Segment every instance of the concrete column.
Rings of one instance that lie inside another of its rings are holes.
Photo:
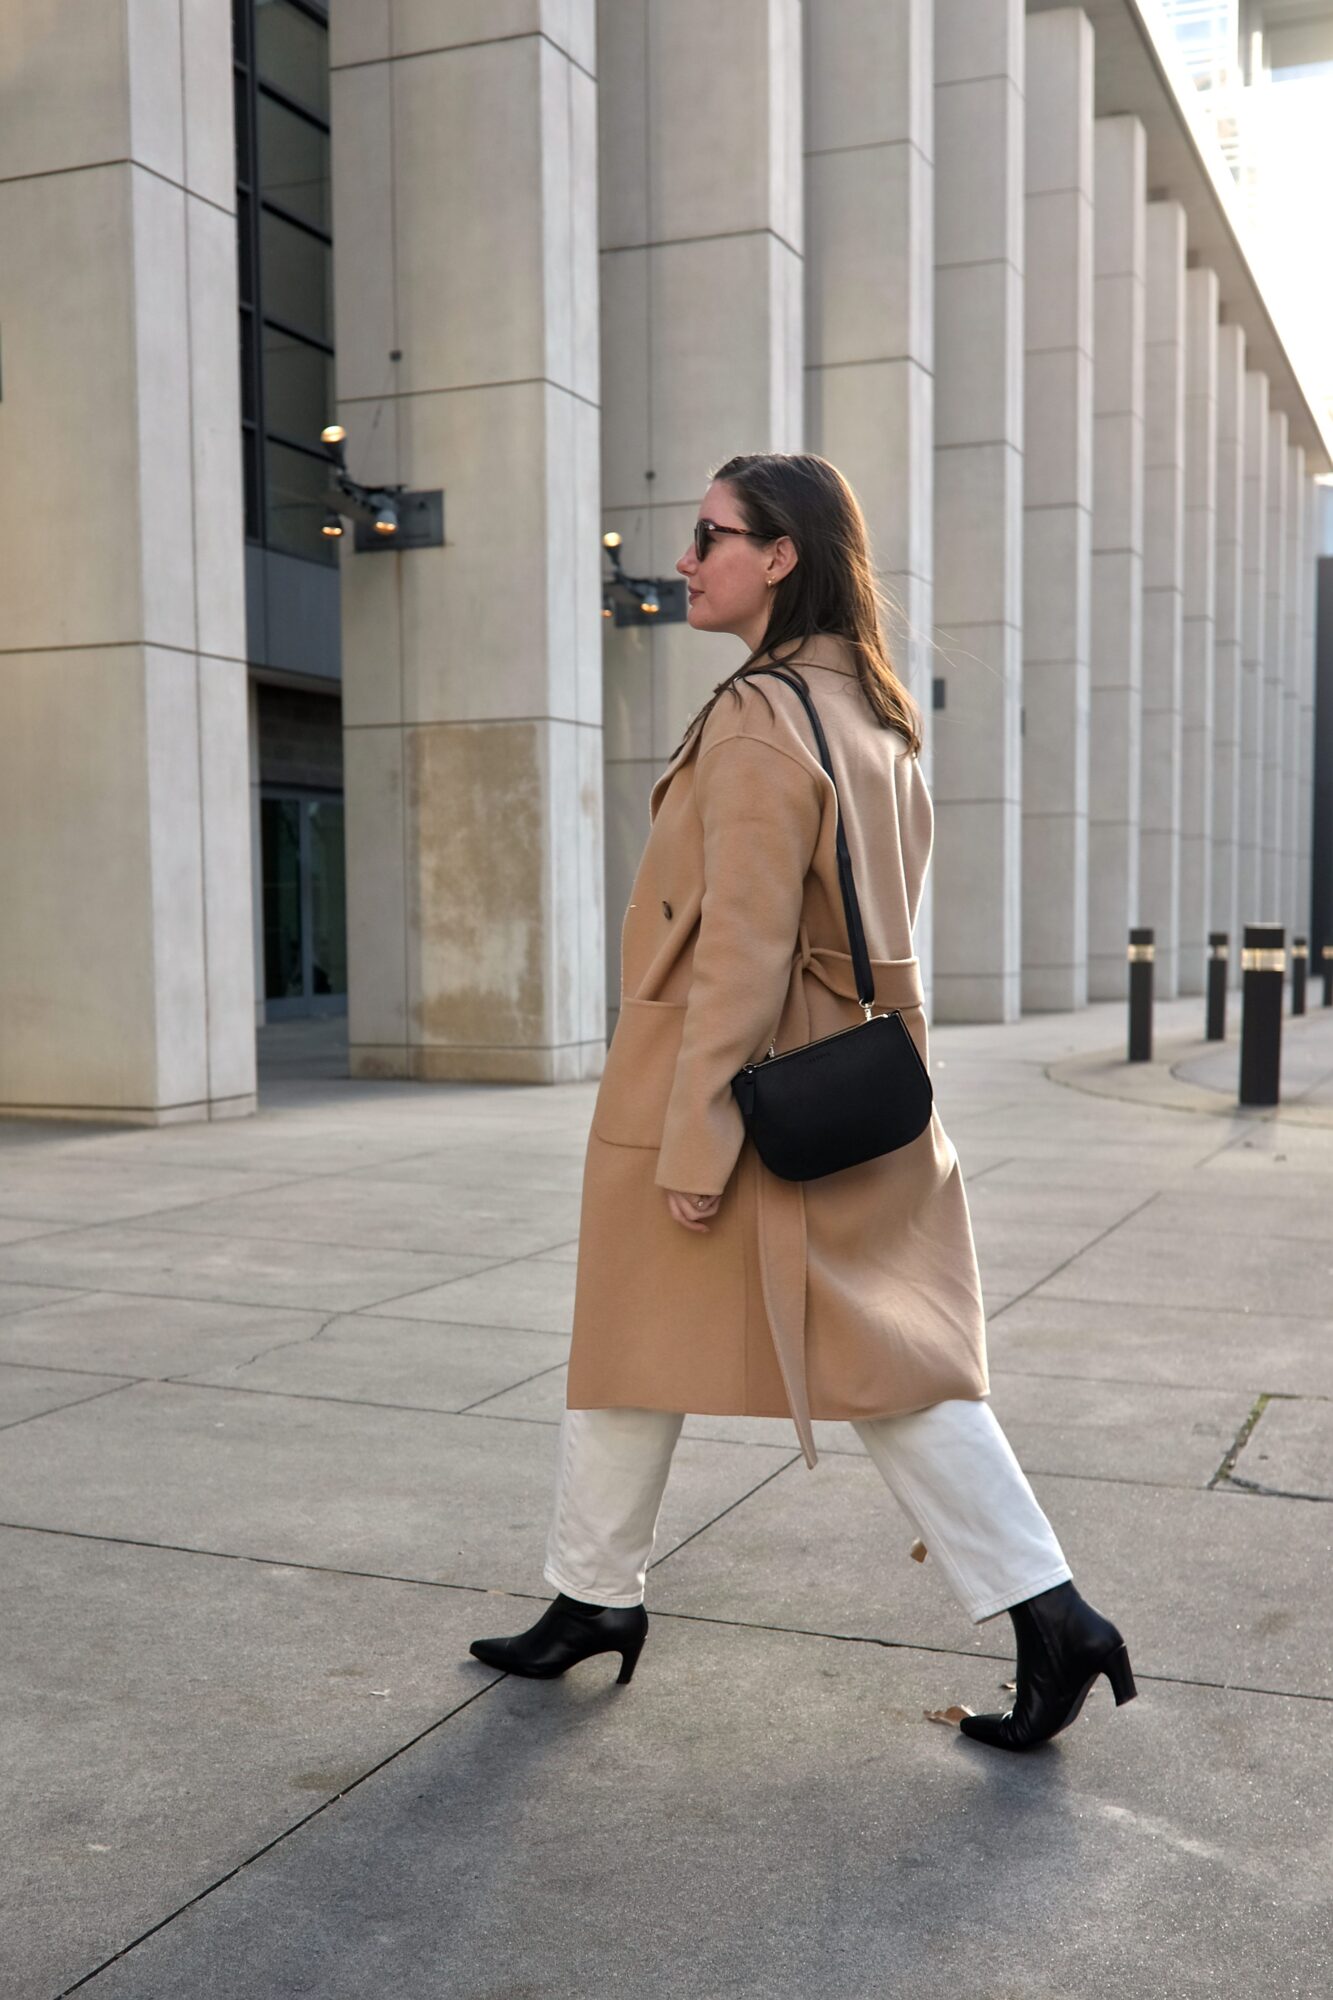
[[[1268,536],[1268,461],[1269,384],[1265,374],[1248,370],[1245,377],[1244,497],[1244,562],[1242,596],[1242,668],[1239,837],[1239,923],[1261,923],[1265,917],[1261,863],[1260,814],[1262,799],[1264,699],[1263,675]]]
[[[252,1111],[255,1079],[231,60],[227,10],[91,8],[74,0],[12,0],[5,18],[6,115],[0,128],[0,268],[4,268],[4,450],[0,460],[0,536],[9,554],[0,676],[0,1111],[155,1123]]]
[[[1218,395],[1215,563],[1215,651],[1212,812],[1212,854],[1209,927],[1227,932],[1230,943],[1230,969],[1233,982],[1238,981],[1240,941],[1238,903],[1242,573],[1243,569],[1244,409],[1245,336],[1242,328],[1230,324],[1218,327],[1217,373]]]
[[[1267,550],[1264,621],[1262,759],[1259,820],[1260,862],[1260,898],[1266,921],[1283,922],[1281,902],[1281,821],[1284,652],[1286,641],[1287,498],[1288,417],[1285,411],[1270,409],[1267,436]]]
[[[620,532],[629,573],[669,577],[689,538],[712,469],[738,451],[802,449],[803,340],[801,15],[797,0],[739,0],[720,11],[704,0],[603,0],[597,11],[603,380],[602,527]],[[607,930],[604,979],[611,1006],[618,1004],[621,920],[647,831],[650,788],[692,715],[744,653],[681,624],[617,629],[607,623],[604,658]]]
[[[833,461],[848,477],[865,511],[880,583],[889,602],[889,636],[893,658],[923,712],[926,730],[923,765],[930,774],[932,654],[933,338],[933,0],[823,0],[804,10],[806,134],[806,445]],[[932,871],[914,935],[929,995]]]
[[[934,714],[935,1015],[942,1020],[1010,1021],[1020,1010],[1021,800],[1020,796],[1023,384],[1024,20],[1020,0],[938,0],[935,12],[936,223],[935,608],[942,704]]]
[[[491,25],[467,8],[393,8],[381,0],[333,10],[331,56],[339,407],[356,476],[445,490],[445,548],[358,554],[343,540],[343,687],[347,816],[350,1064],[355,1075],[555,1081],[595,1075],[604,1055],[598,457],[595,63],[593,0],[553,11],[519,0]]]
[[[1154,928],[1156,945],[1155,991],[1160,999],[1176,996],[1179,978],[1182,687],[1185,293],[1185,219],[1183,207],[1175,201],[1151,201],[1147,208],[1143,684],[1142,786],[1140,840],[1140,922]]]
[[[1314,797],[1314,760],[1316,657],[1316,604],[1320,534],[1321,503],[1325,489],[1307,477],[1302,503],[1305,521],[1300,592],[1302,619],[1298,668],[1300,757],[1298,778],[1300,794],[1297,851],[1296,909],[1303,926],[1310,926],[1312,938],[1316,927],[1312,909],[1312,868]]]
[[[1287,518],[1282,703],[1282,760],[1279,811],[1281,850],[1279,900],[1283,921],[1292,935],[1307,932],[1307,922],[1298,909],[1298,851],[1300,808],[1300,771],[1301,649],[1304,620],[1303,588],[1306,511],[1305,453],[1302,447],[1289,445],[1286,464]]]
[[[1138,922],[1139,870],[1144,453],[1145,219],[1145,139],[1142,124],[1131,116],[1097,118],[1094,136],[1094,376],[1091,689],[1091,738],[1097,745],[1089,780],[1089,994],[1091,999],[1117,999],[1125,994],[1127,931]]]
[[[1026,24],[1025,366],[1022,819],[1022,1000],[1024,1009],[1075,1009],[1086,1004],[1088,987],[1088,755],[1092,492],[1093,194],[1093,31],[1081,9],[1068,8],[1028,17]]]
[[[1215,720],[1215,625],[1218,422],[1218,282],[1215,272],[1201,266],[1186,273],[1185,453],[1182,690],[1179,992],[1203,993],[1211,890],[1213,797],[1213,744]]]

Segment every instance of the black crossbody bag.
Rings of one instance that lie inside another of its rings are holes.
[[[840,885],[858,996],[866,1020],[805,1045],[746,1064],[730,1081],[749,1134],[764,1165],[779,1178],[795,1181],[816,1179],[894,1151],[920,1136],[931,1120],[933,1095],[930,1078],[899,1010],[873,1014],[874,985],[834,773],[825,736],[814,703],[802,683],[776,668],[754,670],[776,676],[797,693],[810,717],[822,766],[833,783],[837,804],[836,847]]]

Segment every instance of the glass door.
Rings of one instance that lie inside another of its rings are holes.
[[[266,1015],[269,1020],[306,1015],[338,1014],[346,1011],[347,977],[345,894],[344,805],[341,797],[265,789],[261,796],[264,974]]]

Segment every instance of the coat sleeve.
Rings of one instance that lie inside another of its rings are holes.
[[[799,930],[805,880],[818,839],[823,803],[817,776],[789,752],[761,739],[731,735],[704,749],[695,767],[694,798],[702,822],[704,887],[681,1044],[665,1121],[655,1180],[659,1186],[693,1194],[721,1194],[745,1140],[743,1119],[729,1084],[738,1067],[766,1049],[784,1007]]]

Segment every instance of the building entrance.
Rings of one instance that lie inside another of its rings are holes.
[[[344,870],[344,809],[342,799],[309,792],[265,788],[261,791],[260,808],[262,863],[263,967],[266,1018],[270,1021],[293,1017],[345,1013],[347,1004],[347,968]]]

